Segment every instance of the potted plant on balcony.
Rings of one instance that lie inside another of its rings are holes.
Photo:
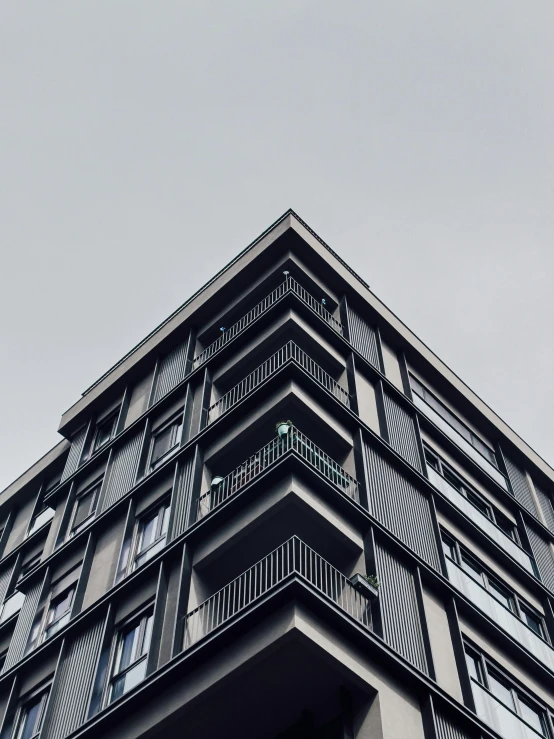
[[[350,580],[350,581],[354,588],[368,599],[375,600],[378,598],[378,591],[380,584],[376,575],[364,575],[360,573],[355,573]]]

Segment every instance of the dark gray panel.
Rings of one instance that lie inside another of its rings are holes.
[[[537,512],[535,504],[525,473],[507,458],[505,458],[506,466],[509,478],[515,498],[530,512],[537,517]]]
[[[166,395],[184,379],[186,371],[188,340],[185,340],[164,357],[160,359],[153,396],[151,401],[152,405]]]
[[[459,726],[451,719],[437,710],[436,717],[437,739],[472,739],[471,735],[467,733],[467,731]]]
[[[535,485],[535,490],[547,528],[554,533],[554,511],[550,495]]]
[[[141,431],[132,437],[121,447],[115,451],[110,467],[105,496],[103,501],[102,510],[105,510],[126,494],[134,485],[137,473],[140,452],[143,435],[143,431]]]
[[[428,672],[425,653],[422,629],[418,608],[414,575],[408,566],[377,542],[375,547],[376,573],[380,582],[379,597],[383,630],[383,636],[386,642],[414,665],[424,672]]]
[[[545,586],[554,592],[554,560],[550,544],[544,539],[531,527],[527,527],[527,532],[537,567],[539,571],[541,579]]]
[[[87,430],[87,426],[83,426],[75,435],[72,439],[72,441],[61,480],[63,481],[75,472],[78,466],[82,453]]]
[[[384,393],[384,404],[390,445],[407,461],[420,472],[422,471],[421,460],[417,440],[415,423],[412,415],[386,393]]]
[[[367,470],[367,486],[370,512],[386,527],[434,568],[440,571],[440,562],[432,518],[430,502],[426,494],[420,491],[374,449],[365,440],[363,446]]]
[[[61,739],[77,729],[86,720],[91,689],[102,639],[103,621],[98,621],[86,631],[77,636],[68,647],[67,652],[60,665],[46,723],[41,734],[42,739]]]
[[[45,580],[36,583],[27,593],[18,617],[10,643],[2,672],[5,672],[15,665],[23,657],[33,622],[35,618]]]
[[[380,369],[380,365],[377,344],[377,338],[374,329],[370,326],[356,313],[348,306],[348,326],[350,341],[351,345],[366,359],[376,368]]]
[[[189,521],[189,510],[190,510],[194,478],[194,457],[192,454],[188,459],[184,460],[179,469],[176,486],[172,496],[173,518],[173,522],[171,536],[171,541],[186,531]],[[192,521],[194,521],[194,516],[192,516]]]

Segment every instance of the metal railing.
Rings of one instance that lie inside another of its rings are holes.
[[[276,288],[238,321],[220,335],[221,336],[193,359],[192,366],[193,370],[199,367],[207,361],[218,351],[267,310],[289,291],[293,292],[336,331],[343,336],[343,327],[326,308],[314,298],[297,282],[289,276]]]
[[[297,575],[305,579],[317,590],[366,627],[372,627],[370,602],[355,589],[346,577],[297,537],[293,536],[287,541],[224,587],[184,617],[184,650],[190,647],[290,576]]]
[[[302,350],[294,342],[290,341],[285,345],[229,391],[225,394],[215,403],[210,406],[207,412],[206,425],[209,425],[237,403],[246,395],[258,386],[289,361],[294,361],[304,369],[321,385],[345,405],[349,407],[350,399],[349,393]]]
[[[295,452],[317,470],[328,480],[337,486],[340,490],[359,503],[359,493],[358,482],[333,460],[291,424],[288,434],[284,436],[278,436],[249,458],[233,471],[223,478],[219,484],[200,497],[197,504],[196,521],[223,503],[287,453]]]

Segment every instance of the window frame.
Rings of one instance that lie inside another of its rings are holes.
[[[120,414],[121,406],[118,407],[99,420],[95,422],[94,430],[92,435],[88,457],[92,457],[95,453],[104,447],[116,436],[118,419]],[[111,422],[110,432],[107,439],[100,444],[97,444],[101,429]]]
[[[123,697],[129,691],[125,691],[119,696],[113,699],[114,686],[116,682],[142,662],[146,662],[143,681],[147,676],[148,662],[152,640],[154,612],[154,603],[150,602],[139,611],[126,619],[115,628],[111,646],[105,685],[100,704],[100,709],[105,708]],[[139,630],[138,641],[140,645],[141,655],[124,668],[114,672],[122,655],[125,635],[134,630],[138,624]],[[148,643],[145,650],[144,639],[148,635]]]
[[[50,693],[51,684],[40,687],[34,690],[27,696],[19,702],[14,721],[12,732],[10,732],[11,739],[21,739],[25,728],[25,722],[29,712],[28,710],[30,705],[35,705],[35,701],[39,703],[39,712],[37,722],[37,730],[31,735],[30,739],[40,736],[42,729],[47,705]]]
[[[148,462],[146,466],[147,473],[151,473],[160,466],[175,453],[179,449],[182,438],[184,427],[184,414],[182,409],[151,433],[148,455]],[[164,433],[173,427],[175,427],[169,447],[166,451],[154,460],[153,456],[156,440]]]
[[[44,610],[43,622],[41,626],[41,632],[37,644],[46,642],[51,638],[70,621],[75,598],[78,580],[75,580],[74,582],[54,596],[49,598],[48,605]],[[67,593],[70,593],[69,605],[67,609],[53,621],[49,622],[49,616],[55,607],[54,603],[62,599]],[[69,615],[67,621],[51,634],[47,634],[49,630],[67,616]]]
[[[122,544],[116,578],[117,583],[148,562],[152,557],[147,558],[144,562],[137,564],[137,558],[152,549],[165,537],[166,541],[162,549],[166,546],[171,512],[171,491],[169,490],[144,511],[134,518],[132,533]],[[157,531],[158,535],[150,545],[141,551],[138,550],[141,533],[141,526],[154,516],[158,517]],[[164,534],[163,527],[167,516],[167,527]],[[161,509],[166,509],[163,515],[159,516]],[[158,553],[154,552],[153,557]]]
[[[73,503],[70,521],[67,530],[67,539],[72,538],[85,528],[96,516],[97,509],[103,482],[103,477],[101,477],[76,494]],[[85,517],[76,528],[75,522],[80,502],[83,498],[96,491],[93,505],[95,509]]]

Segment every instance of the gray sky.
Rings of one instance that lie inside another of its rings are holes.
[[[206,0],[72,0],[30,3],[7,0],[0,4],[0,235],[2,250],[0,281],[2,421],[0,428],[0,490],[58,441],[58,419],[83,390],[289,207],[293,207],[411,328],[546,459],[554,463],[552,366],[554,122],[554,6],[550,0],[415,0],[378,2],[309,0],[218,2]]]

